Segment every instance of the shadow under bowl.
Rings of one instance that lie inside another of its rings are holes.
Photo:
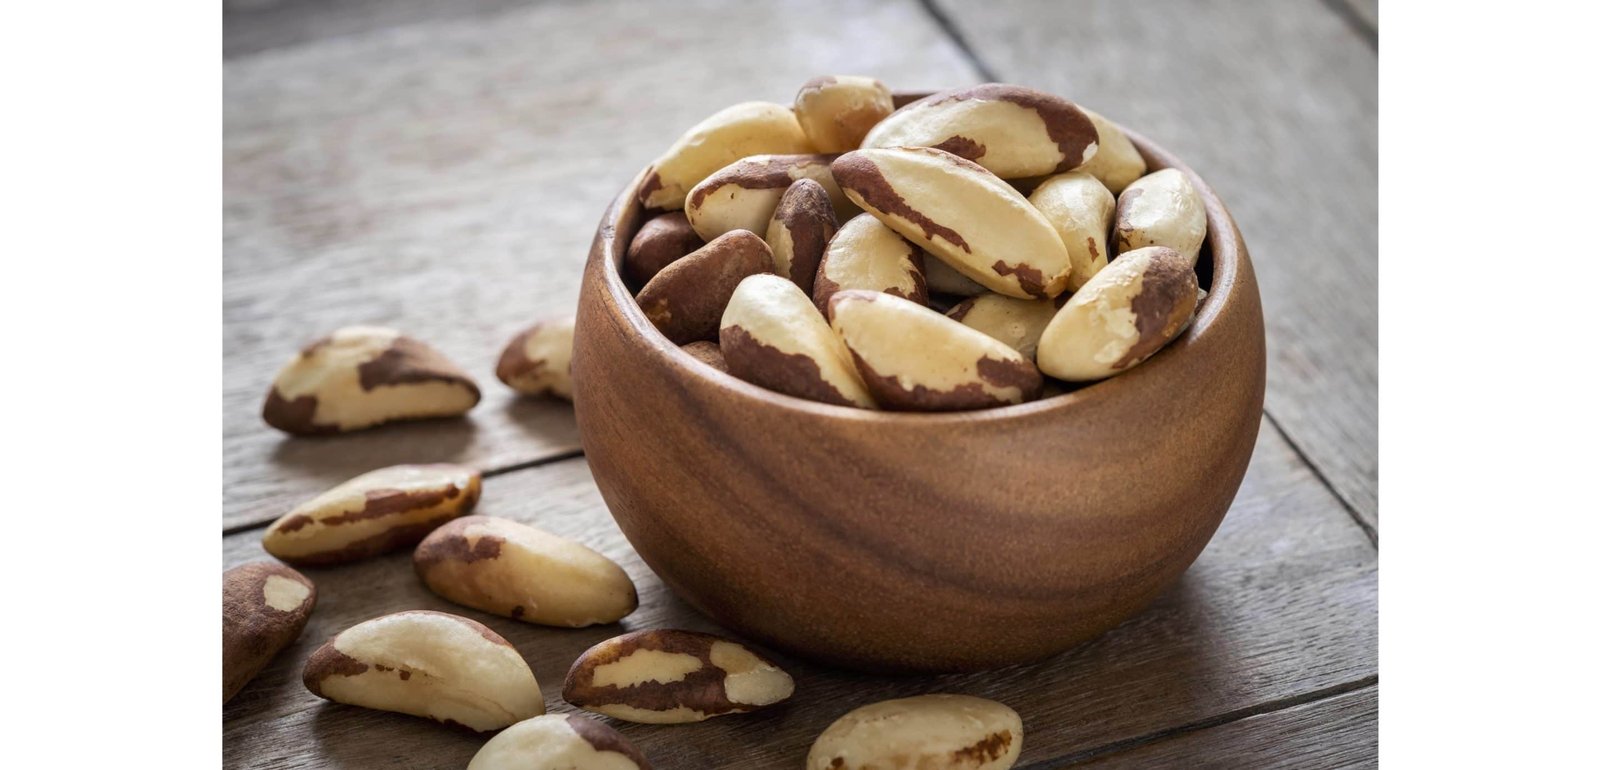
[[[1188,174],[1206,204],[1209,232],[1197,271],[1209,293],[1189,330],[1149,360],[1117,377],[1036,402],[988,410],[937,414],[881,412],[833,406],[793,398],[743,382],[694,359],[657,332],[634,301],[619,272],[620,258],[646,215],[637,202],[638,178],[613,201],[598,229],[583,277],[572,366],[579,431],[597,486],[623,532],[645,561],[678,596],[732,630],[804,658],[872,671],[955,671],[996,667],[1046,658],[1100,634],[1142,609],[1181,575],[1207,545],[1235,497],[1252,453],[1262,412],[1266,376],[1263,323],[1256,278],[1237,226],[1211,189],[1176,158],[1130,131],[1152,171],[1173,166]]]

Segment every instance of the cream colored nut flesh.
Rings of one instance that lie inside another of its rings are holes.
[[[857,149],[868,132],[895,109],[891,92],[882,82],[870,77],[841,75],[815,78],[804,84],[795,98],[794,111],[802,128],[820,152],[838,153]]]
[[[1195,263],[1207,232],[1206,211],[1198,193],[1183,172],[1176,169],[1165,169],[1145,176],[1130,184],[1119,196],[1115,218],[1114,236],[1118,254],[1149,246],[1161,246],[1173,249],[1186,257],[1191,268]]]
[[[886,770],[893,768],[924,770],[1008,770],[1019,758],[1023,739],[1021,717],[1011,708],[995,701],[965,695],[933,694],[878,702],[855,709],[836,720],[818,736],[807,757],[806,770]]]
[[[262,561],[241,565],[228,570],[223,575],[222,641],[223,703],[227,702],[252,679],[282,650],[298,638],[316,604],[316,588],[310,580],[295,570],[275,562]]]
[[[1113,194],[1119,194],[1132,182],[1145,174],[1147,169],[1146,162],[1125,133],[1106,118],[1087,108],[1080,108],[1090,119],[1098,133],[1100,146],[1097,153],[1076,170],[1096,176]]]
[[[865,149],[841,155],[832,165],[834,176],[848,197],[900,235],[922,247],[969,278],[998,293],[1025,298],[1053,297],[1065,290],[1072,265],[1065,247],[1049,222],[1015,189],[982,167],[946,152],[927,148]]]
[[[1066,171],[1077,167],[1097,154],[1096,126],[1082,110],[1066,99],[1018,85],[990,84],[941,92],[900,109],[877,124],[862,142],[861,148],[929,147],[947,151],[977,163],[1002,178],[1027,177]]]
[[[515,724],[491,738],[470,761],[467,770],[651,770],[652,766],[642,753],[613,728],[600,722],[575,715],[545,714]]]
[[[876,407],[856,372],[849,353],[812,301],[794,283],[774,275],[756,275],[745,279],[736,290],[721,320],[720,346],[730,374],[751,383],[795,397],[844,406]]]
[[[695,186],[686,200],[685,213],[698,236],[707,241],[734,230],[742,229],[760,233],[765,231],[784,193],[796,180],[809,179],[821,185],[836,208],[855,208],[841,192],[830,172],[831,155],[808,154],[804,155],[765,155],[742,159],[719,170]]]
[[[626,572],[612,560],[578,543],[519,522],[487,516],[468,516],[450,522],[433,531],[417,547],[412,558],[417,573],[430,590],[458,604],[523,621],[561,627],[577,627],[616,622],[637,608],[637,590]]]
[[[575,320],[571,315],[540,322],[521,332],[510,341],[500,356],[496,369],[496,377],[517,392],[527,395],[552,395],[571,401],[570,366]]]
[[[880,291],[921,304],[927,304],[928,294],[923,268],[928,262],[921,250],[871,215],[862,214],[846,222],[828,243],[816,275],[812,296],[817,307],[827,314],[830,299],[837,292],[849,289]]]
[[[817,271],[826,247],[837,231],[838,223],[834,208],[823,187],[815,181],[803,179],[795,182],[784,193],[768,225],[766,239],[772,251],[775,273],[793,281],[808,298],[813,289]]]
[[[989,292],[987,288],[967,277],[937,258],[928,258],[923,260],[923,270],[928,290],[932,293],[936,293],[964,297],[968,297]]]
[[[311,654],[304,668],[303,683],[315,695],[334,702],[413,715],[462,726],[478,732],[497,730],[544,713],[543,697],[531,668],[509,642],[480,623],[450,614],[427,611],[408,611],[367,620],[342,632]]]
[[[1007,345],[1029,360],[1033,360],[1041,334],[1056,314],[1057,308],[1054,300],[1026,300],[988,292],[968,298],[950,309],[946,314],[950,318],[987,335]]]
[[[1110,257],[1106,240],[1116,212],[1116,199],[1103,183],[1093,176],[1079,170],[1054,176],[1040,184],[1028,199],[1055,228],[1071,259],[1072,268],[1066,287],[1074,292],[1106,265]]]
[[[636,631],[599,643],[582,654],[572,665],[565,680],[563,698],[579,708],[633,722],[663,724],[696,722],[725,714],[742,713],[786,700],[793,694],[794,680],[776,665],[738,643],[709,634],[673,629]]]
[[[312,435],[352,431],[397,421],[462,415],[478,403],[481,395],[475,383],[458,367],[433,348],[395,330],[381,327],[355,326],[342,328],[305,348],[277,374],[263,407],[263,419],[271,426],[288,433]]]
[[[984,408],[1024,402],[1037,396],[1043,380],[1032,362],[1002,342],[921,305],[883,293],[851,290],[838,293],[831,299],[832,325],[852,354],[856,368],[876,402],[885,409],[915,411],[947,411]]]
[[[300,505],[268,526],[261,543],[267,552],[292,565],[325,566],[358,560],[415,544],[435,527],[471,511],[481,494],[481,474],[472,468],[449,464],[391,466],[358,476]]]
[[[1120,373],[1146,360],[1182,332],[1195,311],[1198,295],[1197,279],[1187,257],[1167,247],[1148,247],[1121,254],[1066,302],[1043,332],[1037,353],[1037,365],[1046,374],[1067,381],[1090,381]]]
[[[646,209],[682,209],[690,190],[717,170],[748,156],[768,154],[799,154],[816,152],[789,107],[769,102],[744,102],[721,110],[690,129],[649,168],[639,190],[639,201]]]

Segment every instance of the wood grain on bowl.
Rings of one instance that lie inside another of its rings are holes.
[[[967,670],[1040,659],[1092,638],[1138,611],[1174,582],[1200,553],[1228,510],[1252,453],[1261,414],[1265,377],[1262,317],[1253,269],[1241,238],[1220,199],[1176,158],[1129,132],[1153,169],[1176,168],[1188,175],[1204,199],[1211,230],[1199,269],[1210,295],[1189,331],[1133,371],[1056,398],[1001,409],[940,415],[875,413],[796,400],[698,367],[649,323],[617,272],[621,254],[642,219],[634,184],[620,194],[598,229],[582,288],[573,363],[580,434],[599,489],[624,533],[643,558],[679,595],[726,626],[766,643],[820,661],[875,670]]]

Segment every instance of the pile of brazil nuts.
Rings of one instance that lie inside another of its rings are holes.
[[[1017,85],[985,84],[915,98],[897,95],[873,78],[832,75],[804,84],[792,106],[752,101],[723,109],[692,128],[648,168],[638,189],[638,203],[650,215],[628,245],[621,266],[643,313],[663,335],[702,362],[767,389],[823,403],[900,411],[955,411],[1021,403],[1120,374],[1141,363],[1184,332],[1203,296],[1194,268],[1208,229],[1204,204],[1188,178],[1175,168],[1152,172],[1126,135],[1101,116],[1060,97]]]
[[[638,608],[638,592],[623,567],[590,548],[522,522],[472,513],[482,494],[482,475],[476,469],[450,464],[391,466],[357,476],[293,508],[267,527],[262,544],[269,554],[297,567],[331,569],[409,547],[419,582],[444,599],[491,616],[558,629],[618,623]],[[487,624],[460,615],[418,608],[374,617],[343,630],[315,649],[304,663],[301,680],[310,693],[335,703],[415,716],[482,734],[497,733],[477,752],[468,769],[531,768],[602,770],[651,768],[648,758],[617,729],[601,720],[546,713],[545,694],[530,665],[513,644]],[[629,631],[597,643],[571,662],[560,695],[572,707],[623,722],[678,725],[751,712],[788,701],[796,691],[796,680],[769,657],[730,638],[683,629],[655,628]],[[873,703],[842,715],[816,739],[805,766],[830,770],[900,766],[931,768],[1008,768],[1018,759],[1022,737],[1020,717],[1005,705],[973,696],[938,694]],[[223,581],[223,700],[228,702],[277,654],[298,639],[318,601],[318,590],[309,578],[283,563],[256,561],[226,571]],[[799,291],[775,275],[761,277]]]

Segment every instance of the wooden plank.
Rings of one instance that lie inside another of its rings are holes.
[[[1343,770],[1378,766],[1378,689],[1376,685],[1341,695],[1178,736],[1075,766],[1101,769],[1168,767],[1203,768],[1292,768],[1296,770]]]
[[[575,308],[580,269],[599,215],[625,183],[688,126],[730,103],[752,99],[786,100],[816,72],[867,72],[908,90],[977,80],[976,74],[917,3],[904,0],[864,7],[838,1],[778,8],[702,3],[675,4],[672,14],[645,14],[633,3],[544,4],[497,14],[393,28],[234,59],[225,64],[224,207],[224,527],[267,522],[302,499],[359,472],[398,462],[455,460],[492,470],[570,451],[577,447],[574,423],[565,405],[516,400],[491,377],[499,347],[534,318]],[[469,420],[404,426],[331,439],[288,439],[260,423],[259,406],[274,373],[300,345],[352,322],[393,325],[439,347],[477,377],[487,396]],[[816,21],[850,15],[857,22],[847,27]],[[728,35],[728,29],[763,29],[762,35]],[[774,45],[805,56],[773,56]]]
[[[1250,245],[1262,290],[1269,351],[1267,410],[1363,519],[1375,526],[1378,517],[1377,392],[1377,244],[1378,116],[1376,55],[1328,6],[1311,0],[1274,4],[1269,11],[1247,0],[1218,3],[1182,0],[1148,3],[1023,1],[1005,4],[937,3],[999,78],[1063,94],[1133,127],[1186,160],[1225,199]]]
[[[1377,598],[1375,550],[1272,428],[1264,426],[1253,463],[1236,503],[1210,546],[1176,588],[1150,609],[1094,642],[1046,662],[988,673],[935,677],[877,677],[826,669],[776,653],[774,657],[797,677],[797,696],[778,710],[682,726],[616,725],[661,767],[798,767],[816,734],[843,712],[871,701],[933,691],[963,692],[1001,699],[1022,713],[1027,731],[1024,763],[1070,755],[1376,675]],[[482,621],[507,637],[529,659],[552,710],[569,711],[558,692],[567,667],[586,647],[625,630],[656,627],[716,628],[672,596],[631,550],[605,511],[583,459],[488,478],[480,513],[516,518],[582,541],[616,559],[632,575],[640,591],[641,609],[617,626],[575,630],[546,629],[455,607],[425,591],[413,573],[406,553],[334,569],[308,570],[322,597],[304,635],[224,709],[224,758],[227,768],[384,767],[409,768],[464,766],[482,739],[406,717],[323,703],[305,691],[298,678],[308,652],[345,627],[377,615],[413,608],[449,610]],[[226,565],[262,557],[256,530],[223,539]]]
[[[447,2],[432,0],[225,0],[223,20],[224,57],[229,58],[331,38],[352,35],[427,21],[441,21],[491,13],[526,6],[535,0],[454,0]]]

